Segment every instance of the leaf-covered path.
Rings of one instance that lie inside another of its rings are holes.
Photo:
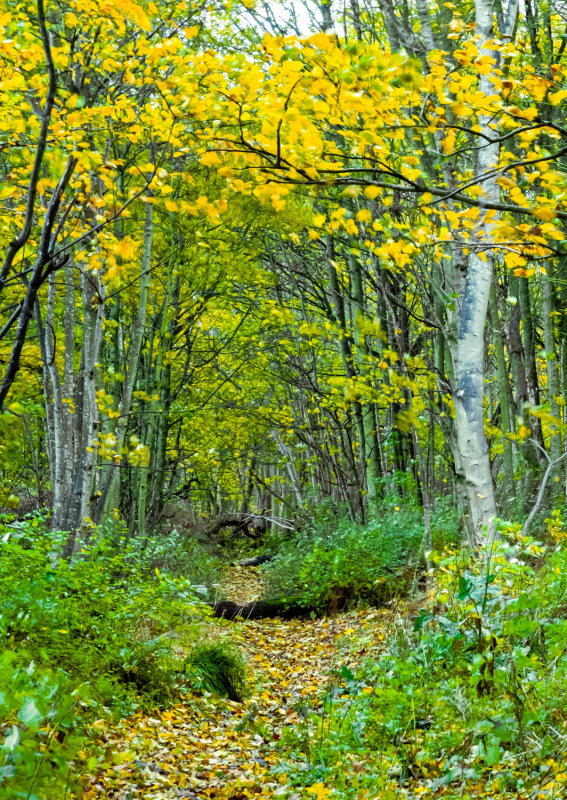
[[[368,648],[380,647],[380,620],[385,611],[342,614],[329,619],[284,621],[277,619],[230,623],[230,630],[245,652],[250,669],[253,690],[246,702],[238,703],[211,697],[192,697],[159,714],[129,718],[102,735],[106,750],[105,765],[84,795],[85,800],[97,798],[163,800],[171,798],[221,798],[239,800],[289,795],[290,783],[284,762],[280,762],[279,744],[282,737],[291,733],[301,739],[305,724],[305,711],[319,708],[321,699],[342,661],[341,652],[354,632],[368,628]],[[239,600],[250,599],[249,591],[241,586]]]

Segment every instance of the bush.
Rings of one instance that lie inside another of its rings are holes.
[[[220,559],[209,553],[205,547],[189,535],[183,534],[176,530],[150,539],[139,553],[140,562],[153,572],[156,567],[174,577],[183,577],[194,585],[205,586],[210,590],[213,585],[221,583],[224,575],[225,565]]]
[[[82,715],[83,709],[90,707],[85,685],[72,689],[72,682],[61,670],[53,671],[45,667],[39,667],[27,657],[6,648],[0,655],[0,717],[3,722],[4,741],[0,743],[0,795],[7,800],[24,797],[37,798],[51,797],[56,798],[64,797],[69,785],[69,763],[77,753],[85,733]]]
[[[332,513],[321,514],[312,527],[300,532],[291,540],[285,543],[276,557],[264,570],[268,596],[300,604],[321,611],[343,608],[356,601],[381,602],[407,587],[411,582],[419,565],[423,534],[422,513],[415,507],[404,508],[392,500],[380,521],[372,521],[365,526],[335,517]]]
[[[328,696],[321,717],[311,716],[309,742],[318,742],[317,752],[304,753],[310,769],[295,768],[295,775],[305,774],[305,783],[323,778],[340,790],[346,753],[365,760],[366,770],[352,780],[345,794],[377,788],[394,796],[402,784],[412,797],[412,786],[439,796],[451,796],[452,784],[459,796],[502,793],[506,796],[563,796],[567,779],[562,768],[567,754],[567,712],[564,699],[567,692],[567,546],[558,514],[548,521],[548,538],[555,543],[547,548],[532,540],[520,538],[515,529],[504,530],[505,539],[474,554],[460,549],[430,556],[437,566],[429,602],[412,623],[408,618],[393,618],[384,638],[385,650],[376,660],[368,661],[352,672],[344,665]]]
[[[8,798],[25,797],[58,800],[65,795],[70,779],[69,766],[86,735],[91,717],[124,716],[141,707],[169,702],[198,680],[200,672],[188,670],[187,658],[175,640],[190,631],[194,640],[199,638],[202,622],[210,616],[210,609],[197,596],[186,578],[174,578],[156,568],[149,574],[135,550],[121,539],[119,530],[107,531],[104,536],[94,530],[89,545],[72,564],[57,558],[66,535],[50,532],[44,520],[37,515],[21,523],[4,524],[0,529],[0,718],[5,722],[3,756],[0,760],[0,793]],[[237,676],[237,655],[224,645],[225,664],[218,657],[219,690],[236,695],[244,679]]]
[[[155,573],[150,576],[143,572],[132,553],[121,542],[122,552],[106,540],[94,541],[81,559],[72,563],[52,558],[61,543],[60,534],[50,534],[38,521],[6,534],[0,557],[0,608],[0,632],[21,650],[26,650],[39,662],[45,661],[51,667],[58,667],[79,679],[93,681],[99,676],[119,671],[125,644],[140,638],[153,638],[197,616],[203,617],[210,612],[196,596],[189,581]],[[7,576],[19,576],[15,582]]]

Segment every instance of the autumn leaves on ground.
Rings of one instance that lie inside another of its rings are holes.
[[[0,620],[6,645],[0,661],[0,706],[4,723],[0,779],[8,800],[96,800],[242,799],[280,797],[284,800],[405,800],[492,797],[501,800],[560,800],[567,790],[567,653],[567,527],[560,511],[551,513],[538,539],[522,535],[518,526],[500,524],[498,539],[479,550],[447,545],[422,557],[420,515],[398,502],[385,503],[381,517],[361,524],[323,513],[286,537],[270,536],[273,551],[259,567],[233,566],[259,549],[232,535],[229,543],[208,542],[209,552],[195,540],[173,532],[141,549],[121,525],[93,535],[77,560],[54,559],[66,536],[49,530],[40,516],[4,523],[0,564]],[[225,604],[227,597],[249,617],[232,621],[214,616]],[[298,618],[256,618],[255,610],[266,607]]]
[[[99,742],[105,749],[105,763],[89,781],[83,800],[105,798],[163,800],[167,798],[215,798],[232,799],[285,797],[297,800],[301,797],[327,798],[333,794],[323,781],[315,781],[302,792],[299,786],[294,787],[293,768],[286,768],[286,751],[281,748],[284,742],[292,753],[301,754],[304,770],[313,769],[317,761],[318,740],[310,714],[324,727],[330,720],[324,697],[345,682],[344,666],[351,671],[361,659],[377,654],[384,636],[383,620],[391,611],[366,609],[360,612],[346,613],[329,619],[240,621],[229,625],[230,632],[245,652],[250,672],[250,696],[243,702],[235,702],[208,695],[190,698],[163,711],[135,715],[114,726],[103,724]],[[256,570],[250,569],[231,573],[233,597],[242,603],[257,599],[263,588],[257,581]],[[344,755],[345,784],[357,783],[356,775],[364,770],[365,762],[352,753]],[[351,644],[359,639],[364,641],[354,653]]]
[[[170,798],[239,800],[280,797],[290,800],[348,798],[367,800],[489,797],[528,800],[562,798],[567,790],[567,775],[564,771],[567,717],[562,699],[552,700],[563,678],[532,655],[526,660],[532,676],[548,683],[540,697],[508,676],[497,677],[494,657],[485,670],[480,662],[476,680],[471,680],[471,665],[464,666],[447,645],[450,640],[444,633],[455,620],[455,597],[436,622],[438,653],[434,652],[435,637],[415,637],[415,630],[429,617],[414,603],[397,600],[384,609],[366,608],[325,618],[286,621],[279,619],[226,623],[226,630],[245,652],[249,671],[249,693],[243,702],[228,701],[208,694],[190,695],[164,710],[137,714],[115,724],[99,723],[98,758],[90,761],[91,773],[83,777],[85,800],[98,798],[163,800]],[[510,627],[501,626],[502,602],[486,595],[485,617],[477,617],[478,588],[486,585],[486,576],[470,573],[467,594],[461,597],[461,627],[451,645],[464,646],[470,633],[504,653],[509,643],[494,640],[495,631],[511,639],[530,628],[529,619],[513,614],[517,606],[528,609],[527,595],[507,597]],[[254,568],[232,570],[227,576],[238,603],[256,600],[265,590]],[[540,619],[562,650],[564,630]],[[442,567],[449,575],[445,588],[450,591],[456,563],[449,560]],[[551,739],[541,728],[542,721],[559,726]],[[516,695],[503,704],[501,692],[505,683]],[[494,552],[495,567],[505,571],[507,562]],[[522,718],[529,703],[533,703],[524,731]],[[516,575],[523,583],[530,573],[519,568]],[[537,547],[526,545],[532,556],[537,556]],[[413,666],[407,650],[415,649]]]

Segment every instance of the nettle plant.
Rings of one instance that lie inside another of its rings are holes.
[[[544,559],[546,549],[540,542],[521,536],[513,526],[502,529],[503,537],[476,553],[464,550],[430,554],[430,561],[437,566],[435,602],[419,615],[416,625],[422,631],[424,643],[430,641],[433,648],[454,663],[465,663],[479,695],[489,694],[497,685],[506,685],[509,678],[511,658],[516,664],[523,663],[522,655],[533,654],[543,657],[545,650],[545,630],[556,623],[549,617],[554,593],[548,583],[554,583],[554,573]],[[543,602],[543,594],[548,597],[548,603]],[[558,550],[555,556],[560,557],[562,551]]]
[[[333,719],[325,726],[323,762],[329,770],[346,747],[373,753],[383,778],[402,780],[427,779],[432,789],[458,782],[477,780],[480,776],[516,791],[548,774],[552,777],[567,754],[566,715],[563,699],[567,690],[567,551],[561,515],[557,513],[550,518],[544,544],[522,536],[514,526],[501,526],[501,538],[480,551],[452,550],[429,554],[435,566],[430,596],[414,622],[402,616],[393,620],[380,657],[368,660],[354,675],[347,671],[333,696]]]
[[[523,750],[528,738],[544,752],[548,748],[554,749],[551,733],[556,725],[562,730],[566,715],[557,702],[567,687],[567,580],[565,575],[567,564],[567,548],[560,514],[556,511],[548,521],[549,546],[524,536],[514,526],[501,526],[502,538],[474,555],[466,550],[431,554],[430,559],[437,566],[435,598],[416,620],[421,654],[435,668],[451,671],[453,677],[477,696],[476,704],[470,695],[471,711],[485,709],[475,730],[483,744],[485,759],[497,763],[502,751],[501,746],[515,743]]]

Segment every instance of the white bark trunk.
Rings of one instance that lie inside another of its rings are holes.
[[[83,477],[79,516],[75,523],[80,525],[86,517],[90,516],[90,508],[93,484],[94,468],[96,461],[96,448],[93,446],[98,435],[99,427],[99,416],[97,400],[96,365],[99,359],[100,349],[102,341],[104,313],[104,288],[97,276],[84,280],[83,289],[85,313],[85,373],[83,423],[81,449]]]
[[[280,436],[278,431],[274,429],[272,432],[272,436],[280,453],[286,460],[286,467],[291,484],[296,497],[297,503],[299,507],[302,507],[304,502],[300,479],[290,448],[284,443]]]
[[[62,450],[62,455],[64,463],[63,486],[63,494],[67,498],[71,490],[72,483],[74,411],[75,373],[74,365],[75,347],[75,277],[73,265],[69,264],[64,269],[65,290],[64,311],[64,336],[65,350],[63,370],[63,380],[62,397],[63,401],[62,416],[63,435]]]
[[[456,435],[464,470],[474,539],[476,543],[484,538],[493,536],[496,507],[488,447],[484,431],[484,335],[493,269],[494,251],[485,247],[490,244],[497,219],[495,215],[488,221],[482,217],[471,244],[466,280],[460,300],[456,369],[456,392],[454,398],[456,413]],[[479,57],[493,58],[494,68],[498,66],[499,54],[490,47],[494,36],[492,3],[488,0],[476,0],[476,32]],[[496,142],[487,142],[478,151],[477,174],[480,178],[498,166],[501,146]],[[479,115],[479,131],[483,136],[483,143],[499,136],[494,127],[494,116],[486,113]],[[499,202],[500,197],[496,174],[480,182],[485,201]],[[517,13],[517,1],[511,0],[504,16],[510,29],[500,33],[509,37],[514,27]],[[479,89],[487,97],[494,93],[490,74],[480,74]]]
[[[57,527],[59,513],[64,495],[63,425],[62,387],[56,361],[54,333],[55,325],[54,313],[56,286],[56,277],[53,273],[48,280],[48,297],[44,333],[46,365],[48,379],[50,383],[51,395],[53,403],[51,420],[52,426],[52,443],[53,441],[51,472],[53,496],[54,523]]]

